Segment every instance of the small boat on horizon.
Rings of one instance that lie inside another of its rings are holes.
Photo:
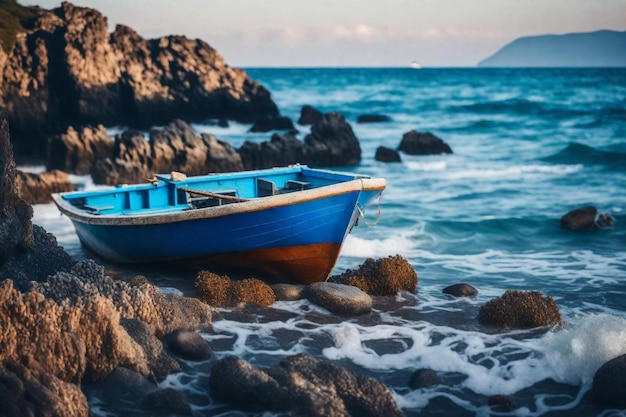
[[[411,67],[411,68],[416,69],[420,69],[422,68],[421,64],[417,63],[419,62],[413,61],[412,60]]]
[[[345,239],[371,202],[379,198],[386,185],[385,179],[350,173],[318,169],[298,165],[283,168],[187,177],[179,173],[157,175],[151,183],[119,186],[113,189],[59,193],[51,195],[59,210],[70,218],[82,244],[106,260],[122,263],[137,263],[172,262],[178,265],[257,273],[269,278],[309,284],[327,279],[335,266]]]

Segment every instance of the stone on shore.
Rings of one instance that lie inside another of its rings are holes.
[[[417,288],[418,278],[417,274],[409,262],[400,255],[396,255],[376,260],[369,258],[356,270],[346,270],[343,274],[331,277],[331,281],[343,284],[357,287],[366,293],[372,295],[386,296],[395,295],[401,291],[415,292]]]
[[[202,301],[213,307],[231,307],[236,306],[241,303],[245,304],[250,303],[264,306],[268,306],[274,303],[275,299],[274,292],[268,284],[258,279],[246,279],[239,281],[233,281],[227,276],[221,276],[209,271],[200,271],[197,276],[194,286],[199,297]]]
[[[305,287],[303,294],[309,301],[326,309],[332,313],[340,315],[358,315],[370,313],[372,308],[372,300],[369,295],[357,288],[352,286],[329,282],[318,282]]]
[[[51,194],[56,193],[72,191],[76,191],[76,186],[70,181],[68,175],[64,172],[57,170],[42,172],[37,174],[24,172],[17,170],[17,179],[20,197],[30,204],[40,204],[52,202]]]
[[[305,287],[304,285],[288,284],[281,283],[279,284],[270,285],[274,293],[277,301],[292,301],[297,300],[303,298],[303,291]]]
[[[465,283],[459,283],[448,286],[441,291],[444,293],[456,297],[467,297],[474,296],[478,294],[478,290],[469,284]]]
[[[380,146],[376,149],[375,158],[378,161],[389,163],[392,162],[401,162],[401,157],[398,151],[388,148],[384,146]]]
[[[626,355],[622,355],[608,361],[597,370],[593,378],[592,391],[593,400],[598,403],[610,407],[615,407],[621,409],[626,409]]]
[[[503,328],[510,328],[521,329],[557,325],[562,322],[562,318],[558,306],[553,298],[545,296],[539,291],[526,291],[510,290],[505,292],[502,296],[489,301],[479,308],[478,318],[479,322],[485,325],[497,326]]]
[[[85,126],[77,130],[73,126],[68,127],[67,131],[61,134],[52,136],[48,142],[46,158],[46,169],[51,170],[61,170],[65,172],[80,175],[85,175],[90,173],[90,169],[96,161],[111,157],[115,140],[108,135],[104,125],[98,125],[97,127]]]
[[[447,154],[451,154],[452,152],[450,146],[441,139],[430,132],[421,133],[415,130],[411,130],[403,135],[401,142],[399,146],[399,150],[410,155],[424,155]]]
[[[314,417],[341,416],[350,417],[396,417],[402,415],[389,389],[379,381],[371,377],[355,374],[342,367],[326,361],[317,361],[309,354],[300,354],[283,359],[277,368],[263,369],[256,368],[245,361],[231,356],[220,360],[213,367],[209,381],[212,394],[218,401],[228,403],[242,410],[262,412],[266,411],[288,413],[292,415],[304,415]]]
[[[212,350],[208,342],[200,336],[197,332],[188,330],[177,330],[164,337],[170,350],[173,353],[185,359],[196,361],[201,361],[209,359],[212,355]]]
[[[599,229],[604,229],[612,227],[613,223],[613,218],[610,214],[604,213],[599,213],[596,207],[592,206],[587,206],[575,209],[562,216],[560,223],[562,229],[571,230],[578,230],[587,231]]]

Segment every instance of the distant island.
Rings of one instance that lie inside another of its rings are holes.
[[[626,32],[602,30],[593,32],[558,35],[552,35],[532,36],[519,38],[501,48],[494,54],[478,63],[477,67],[626,67]]]

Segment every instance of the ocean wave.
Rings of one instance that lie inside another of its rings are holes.
[[[622,152],[600,150],[587,145],[576,142],[571,142],[567,147],[556,153],[550,156],[543,158],[544,161],[559,164],[564,164],[601,165],[611,169],[622,170],[626,170],[626,153]]]
[[[567,175],[583,169],[583,165],[569,165],[565,164],[555,165],[547,165],[531,164],[529,165],[518,165],[499,168],[495,167],[491,168],[479,168],[456,171],[452,171],[445,174],[445,178],[450,180],[483,179],[496,179],[500,180],[504,178],[519,178],[520,176],[537,175],[554,175],[558,176]]]
[[[511,116],[536,116],[544,118],[557,119],[566,119],[578,117],[588,114],[588,112],[574,108],[570,106],[565,107],[554,104],[548,104],[544,102],[534,101],[522,98],[509,98],[507,99],[478,102],[467,104],[452,106],[449,110],[457,112],[468,112],[478,114],[503,114]]]

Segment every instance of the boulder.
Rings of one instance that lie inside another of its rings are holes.
[[[479,308],[478,318],[479,322],[485,325],[491,325],[506,328],[532,328],[544,326],[558,325],[563,321],[558,307],[555,301],[552,297],[543,296],[540,291],[526,291],[510,290],[505,292],[502,296],[489,301]]]
[[[594,401],[603,405],[611,407],[615,407],[621,409],[626,409],[626,355],[622,355],[608,361],[599,368],[594,375],[592,386],[592,394]]]
[[[393,149],[388,148],[384,146],[380,146],[376,149],[375,158],[378,161],[389,163],[390,162],[401,162],[401,158],[399,152]]]
[[[370,313],[372,308],[372,300],[370,296],[356,287],[336,283],[326,282],[318,282],[305,287],[303,293],[304,297],[313,303],[318,305],[326,309],[332,313],[342,315],[358,315]]]
[[[441,139],[430,132],[423,133],[412,130],[403,135],[401,142],[399,146],[399,150],[410,155],[423,155],[446,154],[451,154],[452,152],[451,147]]]
[[[275,299],[274,293],[269,285],[262,281],[257,279],[246,279],[239,281],[231,281],[228,276],[221,276],[209,271],[200,271],[197,276],[194,286],[200,299],[206,303],[214,307],[230,307],[235,306],[241,303],[250,303],[264,306],[268,306],[274,303]]]
[[[493,395],[488,398],[488,405],[491,410],[497,413],[510,413],[518,408],[514,401],[509,397],[504,395]]]
[[[92,399],[96,399],[107,405],[108,410],[116,415],[130,415],[131,407],[134,408],[138,401],[146,395],[159,389],[155,381],[139,373],[123,367],[116,367],[101,380],[83,385],[86,394]]]
[[[270,285],[275,295],[277,301],[292,301],[297,300],[303,298],[303,291],[305,287],[304,285],[288,284],[281,283],[279,284]]]
[[[390,117],[386,115],[376,114],[366,114],[362,115],[357,116],[357,123],[376,123],[387,122],[392,121]]]
[[[46,168],[49,170],[61,170],[65,172],[80,175],[86,175],[90,173],[90,169],[96,161],[111,157],[115,140],[108,135],[104,125],[98,125],[97,127],[87,126],[82,127],[77,131],[74,127],[70,126],[65,133],[52,136],[48,141],[46,157]]]
[[[592,206],[587,206],[575,209],[562,216],[560,223],[562,229],[571,230],[584,230],[586,231],[598,229],[604,229],[612,227],[613,223],[613,217],[609,214],[603,213],[599,213],[596,207]]]
[[[359,163],[361,158],[361,150],[359,142],[354,133],[350,125],[341,114],[335,112],[331,112],[323,115],[321,119],[313,123],[310,134],[306,136],[304,140],[305,148],[305,158],[302,163],[312,166],[322,167],[337,166],[355,165]]]
[[[271,117],[263,117],[257,120],[249,130],[251,132],[268,132],[274,130],[294,130],[295,128],[292,121],[288,117],[282,116],[275,116]]]
[[[188,330],[177,330],[167,335],[165,339],[170,350],[175,354],[185,359],[197,361],[208,360],[212,355],[212,350],[208,342],[200,336],[197,332]]]
[[[450,295],[454,297],[465,297],[474,296],[478,294],[478,290],[469,284],[465,283],[459,283],[448,286],[442,290],[443,293]]]
[[[72,183],[66,173],[58,170],[42,172],[37,174],[24,172],[17,170],[17,181],[19,188],[19,193],[20,197],[30,204],[37,204],[48,203],[52,201],[51,194],[56,193],[72,191],[76,191],[76,186]]]
[[[259,143],[250,141],[246,141],[238,150],[240,156],[245,170],[262,169],[284,166],[297,163],[303,163],[305,160],[305,144],[292,135],[284,135],[273,134],[270,140]]]
[[[307,353],[284,358],[276,368],[262,370],[251,365],[247,362],[232,356],[222,359],[215,364],[211,372],[209,383],[213,395],[218,401],[228,403],[240,409],[261,412],[267,411],[315,417],[329,416],[362,417],[384,416],[389,417],[402,416],[390,390],[383,384],[374,378],[355,374],[342,367],[326,361],[317,361]]]
[[[409,387],[413,390],[427,387],[440,384],[441,382],[437,374],[434,370],[428,369],[417,369],[411,376],[409,382]]]
[[[42,417],[86,417],[90,416],[87,399],[78,385],[66,382],[40,369],[36,364],[30,363],[25,365],[12,361],[1,361],[0,366],[0,404],[2,404],[2,417],[11,417],[37,416]]]
[[[313,107],[309,105],[304,105],[301,109],[300,116],[297,123],[301,125],[312,125],[323,117],[323,113]]]
[[[193,411],[188,401],[186,396],[182,393],[172,388],[160,388],[146,395],[141,399],[140,404],[144,410],[152,412],[152,415],[163,415],[168,416],[172,415],[177,416],[193,416]]]
[[[376,260],[369,258],[356,270],[346,270],[343,274],[331,277],[330,281],[357,287],[368,294],[384,296],[395,295],[400,291],[416,292],[418,279],[417,274],[409,262],[400,255],[396,255]]]
[[[180,36],[170,36],[147,40],[126,26],[119,25],[109,34],[107,19],[95,9],[79,7],[65,1],[61,6],[51,11],[39,9],[26,32],[17,38],[17,42],[6,58],[0,82],[2,97],[9,115],[16,152],[24,156],[43,157],[47,137],[65,132],[68,127],[101,123],[107,126],[126,126],[141,129],[164,124],[175,118],[182,118],[189,122],[200,122],[210,119],[231,119],[250,123],[262,116],[278,116],[278,110],[269,93],[263,86],[249,78],[243,70],[229,67],[219,53],[204,41]]]

